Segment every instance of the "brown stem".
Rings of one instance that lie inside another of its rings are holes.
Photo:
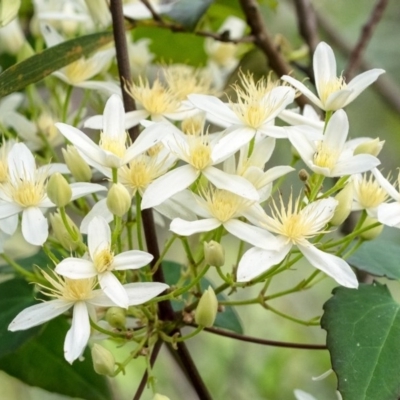
[[[266,28],[256,0],[239,0],[243,11],[246,17],[248,23],[255,38],[255,43],[265,55],[271,68],[273,69],[278,76],[286,75],[290,74],[291,69],[284,59],[271,38]],[[296,102],[302,107],[310,102],[302,95],[296,98]]]
[[[383,15],[383,13],[386,8],[388,4],[388,0],[377,0],[376,4],[371,13],[369,19],[363,27],[360,36],[356,45],[351,53],[347,67],[344,74],[348,81],[354,76],[361,62],[363,53],[371,38],[377,26]]]

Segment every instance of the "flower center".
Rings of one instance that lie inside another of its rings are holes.
[[[113,264],[114,257],[112,252],[107,248],[105,248],[94,254],[93,261],[94,265],[98,273],[103,273],[103,272],[112,270],[113,268],[112,264]]]
[[[323,142],[320,142],[317,147],[317,151],[314,155],[314,159],[313,160],[315,165],[323,168],[327,168],[331,170],[334,168],[337,162],[339,156],[338,152],[332,149]]]
[[[201,171],[208,167],[212,163],[211,154],[211,148],[210,148],[207,135],[203,135],[199,136],[188,136],[188,143],[189,147],[187,153],[186,161],[199,171]]]
[[[339,76],[341,77],[336,77],[335,79],[325,82],[321,85],[320,84],[320,89],[319,96],[322,103],[325,104],[331,94],[346,88],[348,86],[347,85],[343,76]]]
[[[361,181],[354,181],[354,189],[356,192],[360,205],[365,209],[374,208],[378,206],[384,202],[387,198],[387,194],[373,178],[372,175],[368,178],[365,175]]]
[[[104,134],[104,132],[101,132],[99,145],[103,150],[108,151],[120,158],[121,158],[125,155],[126,149],[126,141],[127,135],[125,131],[124,134],[120,135],[117,137]]]
[[[65,67],[64,71],[66,76],[67,76],[71,83],[75,84],[80,83],[89,79],[97,73],[98,69],[95,60],[91,59],[80,58],[76,61],[72,63]]]
[[[214,61],[218,66],[223,67],[227,67],[232,61],[236,56],[237,50],[237,46],[233,43],[216,43],[210,51],[210,59]]]

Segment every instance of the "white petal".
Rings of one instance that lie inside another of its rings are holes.
[[[86,194],[96,193],[102,191],[107,191],[107,189],[105,186],[98,184],[82,182],[77,182],[79,183],[74,183],[70,184],[70,187],[72,191],[72,196],[71,200],[75,200],[76,199],[88,195]]]
[[[285,122],[291,125],[308,125],[313,127],[314,128],[322,130],[325,123],[318,118],[311,118],[292,111],[290,110],[282,110],[278,117],[279,118]]]
[[[239,263],[237,273],[237,282],[247,282],[265,272],[269,270],[273,266],[277,264],[283,260],[290,250],[293,245],[289,244],[277,251],[271,251],[263,249],[256,247],[249,249],[242,257]]]
[[[89,316],[86,304],[82,301],[80,301],[75,303],[73,313],[72,323],[71,327],[67,333],[64,344],[64,355],[66,360],[71,364],[78,358],[81,356],[88,342],[90,335],[90,327]]]
[[[73,303],[63,300],[57,299],[49,301],[40,303],[27,308],[20,312],[9,325],[8,330],[12,331],[25,330],[37,326],[54,318],[62,314],[71,307]]]
[[[114,303],[120,307],[124,308],[128,308],[129,302],[127,294],[123,286],[120,282],[112,272],[108,271],[98,275],[98,278],[100,286],[103,291]]]
[[[17,181],[21,178],[33,180],[36,172],[36,166],[34,157],[31,152],[25,144],[21,143],[15,143],[12,147],[8,154],[8,159],[7,157],[10,180]]]
[[[125,114],[125,128],[128,129],[139,124],[142,121],[148,118],[149,116],[150,115],[148,111],[144,110],[134,110],[136,111],[132,111]]]
[[[91,261],[83,259],[69,257],[69,258],[64,259],[56,266],[55,271],[58,274],[66,277],[72,279],[85,279],[94,277],[97,275],[97,271],[94,265]]]
[[[186,221],[180,218],[176,218],[171,222],[170,229],[171,231],[177,234],[185,236],[189,236],[196,233],[208,232],[217,228],[221,225],[221,222],[214,218],[198,220],[194,221]]]
[[[91,117],[90,117],[84,122],[83,127],[86,128],[92,129],[101,130],[103,126],[103,115],[96,115]]]
[[[347,87],[353,90],[352,96],[349,100],[349,102],[354,100],[358,95],[370,85],[377,80],[380,75],[386,71],[382,69],[372,69],[361,74],[357,76],[353,79],[349,83]]]
[[[111,245],[111,231],[107,221],[100,217],[96,216],[90,222],[88,226],[88,247],[89,253],[91,258],[94,259],[96,253],[101,251],[105,249],[109,249]]]
[[[110,97],[106,103],[103,115],[103,134],[110,138],[114,138],[114,140],[118,140],[122,137],[125,137],[125,131],[124,120],[125,116],[124,107],[120,96],[115,94]]]
[[[355,174],[365,172],[371,170],[381,164],[380,163],[379,159],[371,155],[367,154],[359,154],[357,155],[345,160],[339,160],[334,168],[331,172],[331,177],[336,177]]]
[[[16,231],[18,224],[18,216],[14,214],[6,218],[1,219],[0,222],[0,227],[1,231],[2,231],[8,235],[12,235]]]
[[[0,220],[11,217],[17,214],[21,211],[23,210],[23,208],[17,204],[13,203],[4,202],[0,202]]]
[[[314,72],[317,91],[320,95],[323,91],[323,87],[327,84],[333,80],[336,80],[336,62],[334,54],[332,48],[324,42],[320,42],[316,48],[314,53],[313,60],[313,68]]]
[[[301,390],[297,389],[295,390],[294,391],[294,395],[295,393],[296,400],[316,400],[315,397]]]
[[[297,80],[289,76],[285,75],[281,77],[282,80],[287,82],[297,89],[308,98],[315,104],[320,108],[323,109],[324,107],[322,103],[319,98],[304,85],[304,84]]]
[[[108,223],[112,221],[113,219],[113,215],[109,210],[106,203],[107,199],[106,198],[97,202],[83,219],[81,223],[80,228],[81,233],[87,234],[88,232],[88,228],[89,224],[95,216],[101,217]]]
[[[378,169],[373,169],[372,172],[380,186],[395,200],[399,202],[400,200],[400,194],[395,188],[381,173]]]
[[[80,87],[86,89],[94,90],[102,92],[108,95],[117,94],[115,95],[120,95],[121,93],[121,89],[117,83],[109,81],[97,81],[92,80],[88,81],[84,81],[79,83],[77,83],[73,86]]]
[[[334,279],[338,283],[343,286],[350,288],[358,288],[358,281],[356,275],[348,264],[341,258],[331,254],[323,252],[310,244],[306,245],[308,246],[298,245],[299,249],[308,261],[316,268],[322,271]]]
[[[36,168],[39,173],[45,172],[49,176],[57,172],[61,173],[62,174],[70,174],[70,171],[68,167],[65,163],[52,163]]]
[[[330,149],[342,152],[345,143],[347,138],[349,128],[349,124],[348,120],[347,115],[343,110],[339,110],[334,113],[328,123],[324,137],[324,142]]]
[[[293,167],[287,166],[277,166],[272,168],[271,168],[264,173],[257,183],[257,186],[260,187],[264,186],[285,175],[295,170]]]
[[[353,96],[353,91],[349,89],[341,89],[329,95],[325,103],[324,109],[332,111],[339,110],[345,107],[351,100],[350,100]]]
[[[118,270],[137,269],[142,267],[150,263],[154,257],[150,254],[144,251],[136,250],[132,250],[121,253],[114,257],[113,264],[113,269]]]
[[[224,172],[214,167],[209,167],[202,171],[205,177],[219,189],[230,191],[238,195],[246,198],[251,200],[258,201],[259,199],[259,195],[257,191],[253,185],[248,181],[242,177],[235,175],[231,175]]]
[[[189,187],[197,178],[199,174],[191,165],[185,165],[170,171],[166,174],[153,181],[147,188],[142,199],[142,209],[150,208],[158,205],[175,194]]]
[[[400,203],[396,202],[395,203],[383,204],[382,204],[378,207],[377,214],[377,218],[382,224],[393,227],[399,228],[400,226]]]
[[[268,137],[261,140],[257,141],[249,159],[250,164],[258,167],[263,168],[272,155],[275,148],[276,138]],[[242,156],[242,151],[241,154]]]
[[[129,298],[129,306],[142,304],[152,299],[170,287],[167,284],[155,282],[144,282],[142,283],[131,283],[124,286]]]
[[[22,217],[22,224],[21,224],[23,236],[27,242],[31,244],[40,246],[44,244],[47,239],[48,235],[48,222],[40,209],[36,207],[30,207],[23,210]]]
[[[329,198],[323,199],[315,201],[307,205],[300,213],[305,220],[305,224],[309,226],[311,231],[317,232],[324,228],[327,223],[332,219],[335,210],[338,204],[337,200],[331,197]]]
[[[307,138],[306,136],[299,132],[293,130],[290,131],[288,136],[291,143],[295,148],[304,162],[312,169],[313,163],[313,157],[316,151],[316,147],[314,143]]]

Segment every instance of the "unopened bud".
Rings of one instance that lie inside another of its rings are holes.
[[[63,156],[68,167],[75,180],[79,182],[89,182],[92,177],[92,172],[89,166],[83,159],[74,146],[68,144],[67,149],[62,149]]]
[[[128,191],[125,186],[120,183],[114,183],[108,192],[106,203],[108,208],[112,214],[121,217],[128,212],[131,206],[131,197]]]
[[[170,400],[169,397],[163,395],[158,393],[156,393],[153,398],[153,400]]]
[[[105,318],[109,325],[115,328],[120,329],[125,329],[126,325],[126,312],[127,311],[122,308],[118,307],[111,307],[107,310]]]
[[[218,267],[222,267],[225,263],[225,252],[223,246],[219,243],[215,241],[211,240],[210,242],[204,242],[204,255],[206,263],[212,266]]]
[[[334,198],[339,202],[336,208],[333,216],[330,222],[333,226],[338,226],[342,224],[346,220],[350,213],[352,208],[353,198],[353,187],[351,183],[348,183]]]
[[[302,182],[307,182],[309,178],[309,174],[308,173],[305,169],[301,169],[298,174],[299,178]]]
[[[72,190],[68,182],[61,174],[57,172],[52,175],[49,180],[47,186],[47,194],[49,198],[56,206],[60,207],[64,207],[71,201],[72,195]]]
[[[1,27],[8,25],[15,17],[16,19],[21,4],[21,0],[2,0],[0,3],[0,27]]]
[[[361,238],[365,240],[372,240],[379,236],[381,233],[383,229],[383,225],[378,225],[378,226],[363,232],[360,235]],[[369,216],[367,216],[361,228],[364,228],[369,226],[378,222],[376,219]]]
[[[69,251],[74,251],[78,247],[78,243],[82,241],[82,237],[77,226],[74,223],[68,216],[66,216],[68,224],[71,229],[75,234],[78,239],[74,241],[70,234],[67,230],[62,219],[61,215],[57,212],[58,213],[51,214],[49,218],[53,233],[56,238],[60,243],[62,247]]]
[[[369,154],[374,156],[378,156],[382,149],[385,142],[386,141],[380,141],[378,137],[375,139],[366,141],[357,146],[353,153],[354,155],[361,154]]]
[[[210,285],[206,291],[205,291],[201,297],[195,312],[195,322],[199,325],[205,327],[212,327],[216,318],[218,310],[218,301],[214,291]]]
[[[92,346],[91,352],[93,364],[94,369],[97,374],[111,376],[114,372],[115,360],[113,354],[108,350],[102,346],[96,343]]]

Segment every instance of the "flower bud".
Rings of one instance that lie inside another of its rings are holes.
[[[195,322],[199,325],[205,327],[212,327],[216,318],[217,313],[218,309],[218,301],[214,291],[210,285],[206,291],[205,291],[201,297],[195,312]]]
[[[333,226],[338,226],[342,224],[346,220],[350,213],[352,208],[353,198],[353,187],[351,183],[348,183],[334,198],[339,202],[336,208],[333,216],[330,222]]]
[[[126,312],[127,311],[122,308],[118,307],[111,307],[107,310],[105,318],[109,325],[115,328],[120,329],[125,329],[126,325]]]
[[[61,174],[57,172],[52,175],[49,180],[47,186],[47,194],[49,198],[56,206],[60,207],[64,207],[71,201],[72,195],[72,190],[69,184],[65,178]]]
[[[360,237],[365,240],[372,240],[379,236],[381,233],[383,229],[383,225],[379,225],[369,230],[365,231],[360,234]],[[378,222],[376,219],[369,216],[367,216],[361,228],[364,228],[377,222]]]
[[[17,15],[21,4],[21,0],[4,0],[0,1],[0,27],[2,27],[8,25]]]
[[[71,145],[68,145],[66,150],[62,148],[63,155],[66,163],[71,173],[75,179],[79,182],[88,182],[92,179],[92,174],[91,170],[89,166],[83,159],[80,155],[75,147]]]
[[[366,141],[362,143],[356,147],[353,154],[355,155],[362,154],[369,154],[374,156],[378,156],[383,147],[385,141],[380,141],[378,137],[375,139]]]
[[[58,213],[51,214],[49,218],[53,233],[56,238],[60,243],[62,247],[69,251],[74,251],[78,246],[79,242],[81,242],[82,238],[81,234],[79,230],[72,220],[67,216],[66,216],[68,223],[70,227],[76,234],[78,238],[75,242],[69,233],[66,228],[62,219],[61,215],[57,212]]]
[[[131,197],[128,191],[122,183],[117,183],[112,185],[111,189],[108,192],[106,203],[108,208],[112,214],[121,217],[128,211],[131,206]]]
[[[91,352],[93,364],[94,369],[97,374],[111,376],[114,372],[115,360],[113,354],[108,350],[99,344],[95,343],[92,348]]]
[[[163,395],[158,393],[156,393],[153,398],[153,400],[170,400],[169,397]]]
[[[204,247],[204,255],[206,263],[212,266],[218,267],[222,267],[224,265],[225,261],[225,252],[223,246],[219,243],[215,241],[211,240],[210,242],[205,242],[203,243]]]

